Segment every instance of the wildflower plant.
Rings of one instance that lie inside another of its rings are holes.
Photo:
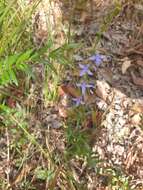
[[[99,54],[95,54],[88,58],[89,61],[92,61],[94,65],[90,64],[79,64],[80,71],[79,72],[79,76],[82,80],[83,81],[78,83],[75,85],[81,89],[81,96],[76,98],[71,99],[75,102],[76,106],[79,106],[85,104],[84,101],[86,94],[86,93],[89,88],[89,91],[93,93],[93,89],[96,87],[92,84],[87,82],[88,78],[92,76],[93,76],[92,68],[94,68],[94,71],[97,71],[97,69],[101,64],[103,61],[103,57],[104,59],[103,55]]]
[[[90,76],[94,75],[93,74],[90,70],[89,67],[91,66],[89,64],[85,65],[81,64],[79,64],[80,69],[81,67],[80,73],[80,77],[81,77],[86,74]]]
[[[76,106],[78,106],[82,104],[83,105],[84,104],[83,97],[81,96],[79,97],[71,99],[75,102]]]
[[[90,84],[85,83],[87,82],[83,82],[81,83],[77,83],[77,86],[81,88],[82,96],[84,97],[86,93],[86,89],[90,88],[94,88],[94,85]]]
[[[103,60],[103,56],[99,54],[96,54],[94,55],[90,57],[89,56],[89,60],[94,62],[97,68],[98,67],[101,65],[101,64]]]

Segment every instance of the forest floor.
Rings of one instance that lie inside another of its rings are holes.
[[[67,59],[68,64],[62,65],[53,78],[49,73],[45,83],[45,71],[41,62],[34,69],[36,76],[36,81],[32,81],[30,85],[29,95],[22,98],[23,103],[20,104],[23,110],[19,118],[28,123],[28,133],[24,127],[19,125],[19,120],[15,119],[17,115],[13,118],[15,125],[11,126],[12,132],[7,129],[3,129],[3,135],[1,135],[0,144],[1,151],[0,162],[1,189],[26,190],[54,189],[71,190],[130,190],[143,189],[143,78],[143,2],[140,1],[135,3],[128,1],[121,5],[110,0],[104,1],[98,1],[94,0],[83,4],[71,3],[55,1],[54,8],[56,21],[60,19],[60,24],[56,23],[53,27],[57,28],[55,41],[58,45],[63,43],[65,39],[65,32],[67,23],[69,23],[68,36],[68,40],[71,46],[64,55]],[[38,28],[35,29],[35,44],[44,43],[47,39],[47,28],[43,23],[46,4],[43,3],[35,15]],[[7,101],[9,106],[19,106],[13,100],[12,95]],[[24,133],[15,131],[16,125],[23,129]],[[13,90],[11,94],[18,93],[18,90]],[[47,88],[46,93],[44,89],[45,84]]]

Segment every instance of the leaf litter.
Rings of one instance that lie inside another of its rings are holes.
[[[84,99],[88,112],[84,119],[83,126],[84,130],[92,134],[89,136],[92,146],[93,155],[97,153],[103,161],[96,164],[96,167],[90,168],[85,161],[79,159],[71,161],[71,167],[74,172],[74,178],[80,183],[84,185],[86,184],[86,189],[93,190],[109,189],[108,186],[112,177],[109,173],[97,173],[96,169],[118,168],[128,177],[130,177],[130,185],[133,190],[143,186],[143,133],[141,127],[141,118],[143,111],[143,106],[142,102],[143,94],[142,88],[143,84],[143,77],[139,75],[138,67],[142,68],[142,61],[143,57],[142,50],[142,45],[138,46],[134,46],[134,43],[129,43],[130,39],[128,37],[131,32],[132,34],[132,39],[134,33],[138,32],[137,29],[135,18],[133,18],[133,24],[129,23],[127,10],[130,9],[130,5],[126,4],[126,9],[123,9],[120,14],[111,25],[108,30],[104,32],[102,37],[96,48],[102,56],[104,50],[105,58],[110,55],[110,59],[106,59],[101,65],[100,62],[101,60],[99,56],[91,55],[91,53],[86,51],[91,48],[92,44],[91,43],[95,38],[97,34],[98,28],[96,25],[100,26],[102,16],[109,9],[107,2],[102,1],[98,1],[93,8],[97,10],[91,17],[89,11],[86,12],[80,21],[80,26],[82,29],[82,33],[78,31],[79,25],[74,24],[74,29],[77,30],[77,41],[84,40],[84,45],[79,52],[74,57],[76,70],[79,70],[79,63],[82,64],[80,75],[90,74],[88,84],[82,83],[78,79],[78,87],[75,82],[77,76],[70,74],[70,81],[68,85],[64,83],[69,76],[64,76],[63,83],[59,87],[59,101],[57,105],[51,105],[42,109],[40,107],[40,113],[36,117],[37,121],[35,121],[35,114],[31,121],[32,125],[36,128],[32,130],[39,131],[37,135],[41,143],[43,143],[43,137],[49,136],[51,149],[56,155],[56,151],[62,155],[66,145],[63,129],[64,120],[70,116],[75,117],[77,113],[73,108],[75,105],[75,102],[77,107],[83,99],[80,99],[82,93],[80,89],[84,87],[83,91]],[[35,167],[35,164],[31,165],[27,170],[27,166],[16,176],[12,183],[19,183],[29,170]],[[92,65],[91,71],[84,67],[84,58],[82,57],[90,58],[88,64]],[[42,35],[40,40],[35,36],[36,43],[43,43],[43,38]],[[142,6],[135,4],[135,8],[139,11],[142,10]],[[2,147],[2,151],[1,160],[5,159],[5,155]],[[4,166],[0,165],[0,171],[3,175]],[[9,103],[12,106],[16,104],[10,98]],[[35,154],[33,158],[36,162],[38,159]],[[39,130],[38,122],[43,126]],[[35,148],[31,146],[29,149],[33,149],[36,152]],[[43,165],[44,160],[38,161]],[[78,19],[78,12],[74,20]],[[92,127],[97,124],[97,129]],[[128,60],[122,60],[127,56]],[[94,60],[98,64],[94,66]],[[58,186],[62,183],[60,180],[57,186]],[[139,34],[138,39],[142,39]],[[91,87],[95,84],[95,89]],[[128,44],[129,49],[125,48]],[[4,148],[5,147],[4,142],[2,142]],[[134,63],[137,63],[134,68]],[[123,20],[124,13],[125,15]]]
[[[138,75],[137,68],[139,66],[142,67],[142,58],[139,56],[142,56],[141,50],[141,46],[138,47],[133,44],[129,43],[128,32],[133,32],[131,33],[137,32],[136,28],[137,27],[133,17],[133,23],[131,28],[128,24],[128,17],[124,17],[124,20],[119,16],[109,29],[103,34],[108,37],[108,39],[103,37],[100,42],[97,46],[99,53],[101,48],[105,53],[106,51],[106,56],[112,55],[112,58],[101,64],[101,68],[98,68],[95,78],[95,82],[96,86],[94,95],[96,101],[93,103],[91,103],[91,108],[95,103],[99,110],[104,110],[105,114],[102,119],[100,133],[93,138],[95,142],[94,143],[93,149],[98,152],[102,159],[106,160],[106,164],[112,167],[116,166],[123,169],[127,175],[131,177],[130,183],[133,188],[137,188],[137,186],[143,186],[142,182],[143,178],[141,174],[143,170],[142,157],[140,153],[140,149],[143,148],[143,143],[136,140],[135,138],[135,143],[140,144],[140,147],[136,149],[136,153],[134,153],[132,148],[134,146],[132,141],[131,134],[136,136],[132,131],[136,131],[138,138],[142,139],[142,135],[143,133],[138,126],[141,126],[142,105],[134,106],[138,103],[136,99],[142,99],[143,95],[142,86],[142,78],[135,75],[134,72]],[[88,31],[89,27],[92,21],[87,24],[86,28],[82,27],[82,33],[78,34],[78,40],[80,35],[84,35],[84,31]],[[97,30],[89,34],[92,36],[85,35],[88,39],[92,38],[93,40],[93,35],[96,34]],[[127,52],[125,46],[130,45],[129,51],[128,49]],[[128,14],[128,11],[124,11],[120,14]],[[132,171],[133,164],[136,169]],[[138,66],[135,65],[135,62],[137,62]],[[95,59],[91,56],[91,60]],[[93,25],[91,30],[94,30]],[[141,113],[136,113],[137,110]],[[83,49],[82,52],[86,51]]]

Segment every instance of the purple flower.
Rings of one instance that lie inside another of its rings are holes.
[[[103,60],[103,56],[99,54],[96,54],[94,55],[90,57],[89,56],[89,60],[93,61],[96,65],[97,67],[101,65],[99,64],[101,64]]]
[[[90,75],[90,76],[94,74],[89,70],[89,66],[91,65],[87,64],[88,65],[79,64],[80,69],[81,67],[80,76],[82,76],[86,74]]]
[[[83,83],[78,83],[77,86],[80,87],[81,87],[82,95],[84,96],[86,92],[86,89],[89,88],[94,88],[94,85],[90,84],[86,84],[85,82],[81,82]]]
[[[81,103],[83,106],[84,103],[82,99],[82,97],[78,97],[76,98],[72,98],[72,99],[76,104],[76,106],[79,106]]]

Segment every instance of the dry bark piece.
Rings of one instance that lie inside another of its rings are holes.
[[[127,70],[131,65],[131,60],[128,60],[128,59],[124,61],[122,65],[122,74],[125,74]]]
[[[102,99],[102,100],[106,101],[106,100],[108,96],[108,92],[110,88],[110,86],[108,85],[109,84],[104,81],[97,81],[96,95]]]

